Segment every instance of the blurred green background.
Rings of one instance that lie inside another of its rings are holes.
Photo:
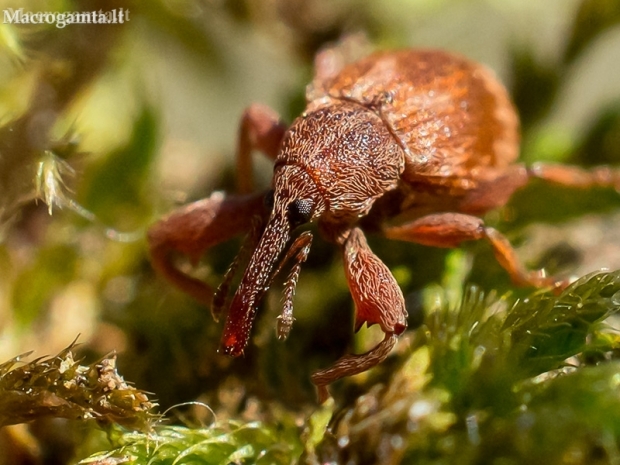
[[[79,353],[88,363],[116,350],[120,374],[159,401],[161,412],[179,403],[198,400],[209,405],[220,418],[266,420],[285,417],[298,426],[315,407],[315,394],[308,375],[348,351],[369,348],[380,334],[374,329],[352,336],[353,309],[337,250],[317,237],[302,273],[295,301],[296,322],[289,341],[277,342],[273,325],[281,297],[277,289],[266,298],[250,345],[242,358],[231,360],[216,354],[221,326],[212,321],[208,311],[155,275],[148,261],[145,234],[148,225],[177,206],[233,186],[233,159],[239,116],[252,101],[268,104],[289,122],[304,109],[304,90],[312,76],[312,59],[319,48],[349,34],[363,33],[376,48],[413,47],[445,48],[491,66],[508,87],[522,116],[522,158],[527,162],[546,160],[588,165],[620,163],[620,3],[616,0],[77,0],[0,0],[1,10],[22,8],[26,11],[129,10],[129,22],[115,25],[0,25],[0,362],[34,349],[34,357],[59,353],[79,335]],[[528,266],[574,278],[602,268],[620,269],[620,196],[611,190],[575,191],[533,183],[501,210],[490,214],[486,221],[507,234]],[[514,289],[486,244],[468,244],[462,251],[452,252],[369,237],[371,246],[393,271],[408,299],[411,329],[421,324],[430,289],[439,284],[457,300],[464,282],[474,283],[484,290],[523,296],[532,290]],[[67,420],[47,420],[0,431],[0,463],[70,463],[94,451],[101,438],[92,428]],[[233,241],[207,253],[195,273],[215,285],[236,253],[238,242]],[[338,383],[332,391],[339,402],[352,402],[375,379],[386,379],[390,362],[376,373]],[[271,167],[259,154],[254,163],[260,186],[268,186]],[[210,412],[198,407],[184,410],[185,420],[209,422]]]

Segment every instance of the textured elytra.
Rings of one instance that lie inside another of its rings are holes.
[[[425,178],[423,182],[444,184],[457,181],[470,187],[480,177],[488,177],[493,171],[483,173],[484,168],[504,168],[518,157],[518,119],[505,89],[484,66],[446,52],[434,50],[404,50],[371,55],[346,67],[324,88],[325,94],[336,99],[350,99],[370,106],[379,104],[381,113],[397,135],[408,148],[412,157],[408,161],[405,177],[411,181]],[[466,179],[473,182],[467,185],[462,182]]]

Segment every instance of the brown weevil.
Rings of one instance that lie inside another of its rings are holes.
[[[408,324],[403,295],[389,269],[370,250],[362,230],[379,231],[389,238],[438,247],[457,247],[463,241],[486,239],[497,259],[517,285],[564,287],[567,283],[524,269],[507,239],[480,219],[484,213],[506,204],[513,193],[533,177],[580,188],[596,186],[620,187],[618,172],[605,167],[588,170],[568,166],[539,164],[528,167],[516,162],[519,151],[519,120],[506,90],[487,67],[440,50],[404,50],[375,53],[358,61],[351,61],[335,47],[317,55],[315,79],[307,89],[307,110],[287,127],[271,109],[254,104],[245,111],[241,121],[237,153],[238,193],[228,196],[217,191],[208,198],[186,206],[158,222],[148,232],[153,266],[174,284],[211,307],[216,318],[225,310],[229,285],[238,266],[247,261],[245,271],[229,305],[220,351],[238,357],[247,345],[257,306],[274,278],[288,262],[292,263],[284,287],[283,308],[277,323],[278,338],[287,338],[293,322],[292,301],[300,269],[310,250],[313,235],[307,230],[293,239],[296,227],[315,221],[322,236],[340,248],[347,280],[356,308],[356,326],[379,324],[386,338],[366,354],[344,356],[331,367],[311,375],[322,400],[327,396],[327,385],[340,378],[367,370],[385,359]],[[195,263],[206,249],[241,233],[248,233],[244,244],[217,290],[177,269],[172,259],[173,253],[182,253]],[[252,194],[251,151],[259,150],[276,162],[270,191]]]

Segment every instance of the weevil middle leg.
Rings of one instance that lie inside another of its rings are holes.
[[[383,228],[386,237],[393,239],[412,242],[435,247],[451,248],[458,247],[463,241],[482,240],[487,240],[493,248],[494,255],[500,264],[509,274],[513,282],[518,285],[531,285],[537,287],[554,286],[562,289],[568,282],[547,277],[541,271],[529,271],[523,266],[510,242],[498,231],[485,225],[483,220],[475,216],[459,213],[439,213],[425,216],[403,225]]]
[[[495,178],[480,182],[477,188],[467,193],[455,204],[456,210],[452,212],[426,214],[415,219],[396,226],[387,226],[383,228],[385,236],[392,239],[407,241],[437,247],[458,247],[462,242],[472,240],[485,240],[489,242],[498,261],[507,271],[515,284],[539,287],[553,286],[558,290],[568,286],[568,281],[547,276],[541,271],[529,271],[523,266],[509,240],[498,231],[485,225],[483,220],[476,216],[505,204],[515,191],[522,188],[532,179],[536,179],[570,188],[585,189],[596,187],[606,187],[620,190],[620,170],[604,166],[589,169],[568,165],[537,163],[530,166],[516,165]]]

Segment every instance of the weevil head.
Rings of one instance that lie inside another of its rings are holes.
[[[270,212],[269,218],[258,243],[250,259],[239,286],[236,291],[230,306],[221,342],[221,352],[234,356],[240,355],[247,344],[258,304],[273,279],[283,253],[290,242],[294,229],[319,217],[324,210],[325,205],[322,195],[306,172],[302,168],[292,165],[280,165],[275,168],[273,188],[265,197],[265,203]]]

